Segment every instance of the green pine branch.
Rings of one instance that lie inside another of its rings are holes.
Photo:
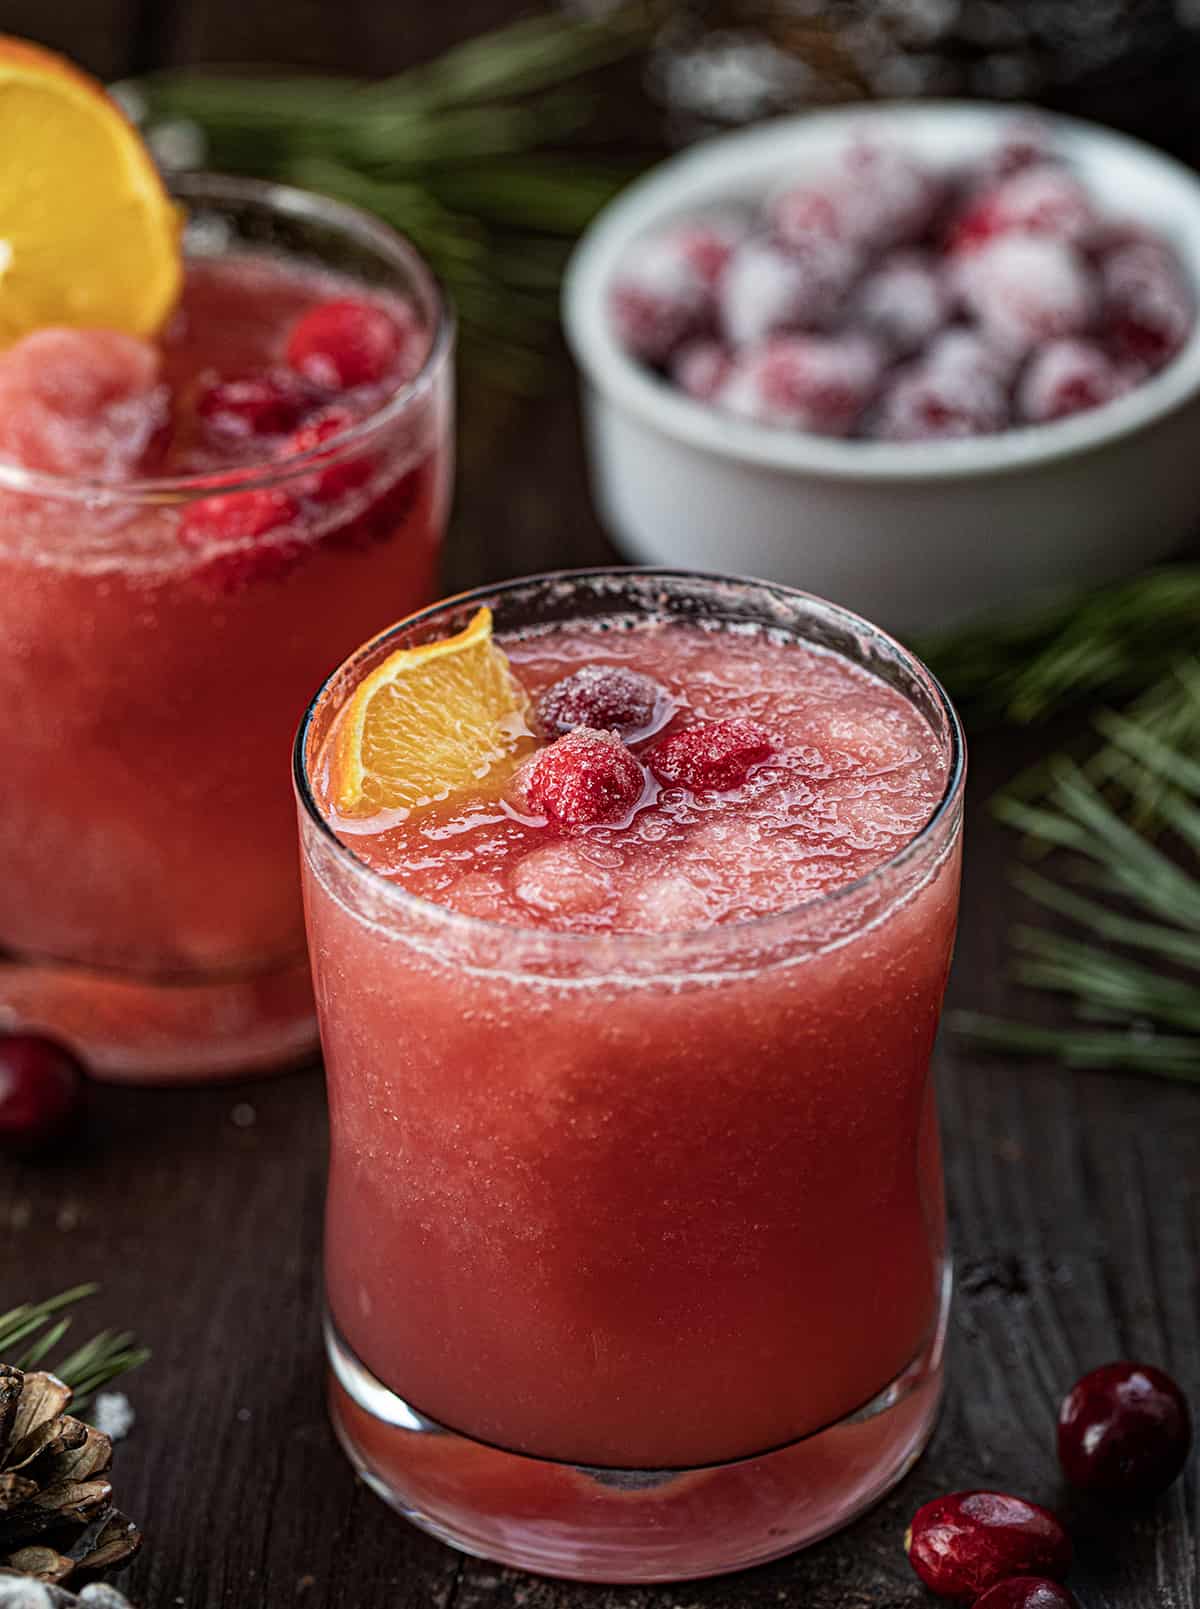
[[[67,1311],[98,1291],[98,1285],[90,1283],[74,1287],[39,1303],[22,1304],[0,1315],[0,1360],[25,1370],[46,1369],[73,1389],[72,1413],[82,1417],[95,1392],[146,1362],[151,1352],[138,1344],[132,1332],[101,1331],[73,1351],[56,1359],[52,1356],[63,1341],[76,1315]]]

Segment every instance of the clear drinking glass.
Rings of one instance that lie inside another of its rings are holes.
[[[453,321],[430,270],[408,242],[359,211],[288,187],[212,176],[186,176],[174,188],[189,217],[184,246],[190,269],[252,251],[317,277],[333,271],[376,293],[403,298],[429,331],[429,353],[416,377],[392,391],[330,447],[278,456],[210,474],[118,482],[75,478],[0,463],[0,741],[5,780],[0,803],[0,1025],[36,1026],[67,1036],[105,1077],[156,1080],[238,1073],[273,1066],[313,1050],[316,1039],[286,769],[290,740],[314,683],[368,635],[433,597],[452,469]],[[181,516],[200,497],[248,492],[286,495],[302,510],[265,566],[237,551],[216,560],[181,540]],[[215,290],[185,335],[217,369],[233,320]]]
[[[610,571],[544,577],[481,591],[432,607],[359,650],[319,691],[298,735],[295,758],[308,928],[329,1088],[332,1134],[326,1249],[331,1412],[339,1437],[364,1479],[411,1520],[467,1551],[551,1575],[606,1581],[673,1580],[741,1568],[797,1548],[844,1524],[899,1480],[925,1445],[939,1400],[949,1283],[938,1128],[929,1063],[951,954],[958,899],[964,751],[957,717],[930,672],[889,637],[844,610],[778,585],[668,572]],[[578,934],[512,927],[425,902],[370,869],[335,835],[318,802],[324,737],[355,685],[392,650],[459,630],[481,602],[494,610],[497,636],[606,615],[752,623],[840,653],[899,690],[933,731],[949,778],[931,818],[901,852],[859,881],[775,915],[684,933]]]

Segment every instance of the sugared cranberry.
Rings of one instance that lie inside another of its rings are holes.
[[[690,263],[706,284],[715,290],[722,278],[735,246],[747,235],[747,226],[741,218],[730,215],[717,214],[710,217],[697,217],[676,225],[667,237]]]
[[[652,365],[664,364],[683,342],[706,333],[713,323],[715,308],[714,283],[708,276],[712,265],[696,258],[674,231],[645,241],[629,253],[611,287],[608,310],[618,342],[633,356]]]
[[[530,809],[560,827],[571,828],[617,822],[628,816],[640,800],[646,783],[642,767],[614,732],[578,727],[544,748],[531,763],[524,777],[524,796]]]
[[[925,346],[951,319],[954,302],[944,275],[930,256],[912,250],[889,255],[860,283],[852,303],[853,323],[870,331],[896,355],[905,356]]]
[[[581,726],[601,730],[615,730],[627,741],[645,733],[665,712],[668,696],[662,686],[651,678],[626,666],[589,664],[552,684],[538,698],[536,708],[539,722],[546,735],[557,737]]]
[[[308,382],[329,390],[341,390],[382,382],[397,368],[405,341],[396,320],[389,312],[372,303],[352,298],[337,298],[316,305],[297,320],[288,337],[286,355],[289,365]]]
[[[1174,1379],[1155,1367],[1128,1361],[1104,1365],[1083,1376],[1064,1399],[1058,1417],[1058,1454],[1065,1476],[1078,1488],[1112,1500],[1141,1501],[1157,1495],[1173,1482],[1184,1466],[1192,1439],[1191,1416],[1187,1401]]]
[[[180,517],[179,534],[183,545],[205,560],[201,574],[217,591],[232,592],[259,580],[278,578],[290,571],[306,549],[297,536],[285,534],[299,517],[299,507],[287,493],[272,489],[257,489],[203,498],[187,506]]]
[[[975,1609],[1079,1609],[1074,1595],[1062,1583],[1043,1576],[1019,1576],[1000,1581],[976,1600]]]
[[[770,735],[760,724],[750,720],[736,718],[710,722],[697,722],[665,737],[652,751],[647,760],[656,777],[664,784],[689,788],[727,790],[742,786],[755,766],[769,759],[776,748]]]
[[[314,391],[295,375],[285,370],[273,370],[268,372],[227,378],[212,377],[202,382],[196,394],[195,406],[197,415],[212,434],[233,440],[284,435],[295,428],[314,405]]]
[[[1042,234],[1077,246],[1084,243],[1096,226],[1096,215],[1089,193],[1080,181],[1063,167],[1047,163],[1025,169],[976,195],[951,225],[946,247],[953,253],[970,252],[1007,233]]]
[[[771,210],[771,223],[782,239],[795,247],[817,238],[838,241],[857,250],[878,250],[911,243],[923,234],[942,200],[942,182],[911,153],[889,141],[858,138],[843,151],[829,171],[782,191]]]
[[[938,362],[927,356],[898,375],[886,389],[871,424],[871,433],[880,439],[898,442],[959,439],[1002,431],[1009,421],[1006,389],[989,363],[982,359],[975,364]]]
[[[1054,140],[1052,131],[1046,121],[1035,113],[1016,117],[1003,133],[1001,139],[986,159],[985,172],[995,179],[1005,178],[1030,167],[1054,160]]]
[[[1194,316],[1194,301],[1174,255],[1162,244],[1143,242],[1126,245],[1108,254],[1101,266],[1103,308],[1102,319],[1106,333],[1120,356],[1158,368],[1179,350],[1191,329]]]
[[[63,1131],[77,1114],[83,1098],[84,1074],[80,1062],[67,1048],[50,1038],[30,1033],[0,1034],[0,1146],[11,1151],[35,1150]]]
[[[710,402],[715,399],[731,372],[734,360],[731,353],[721,342],[714,340],[698,340],[687,344],[677,352],[671,362],[670,377],[674,384],[687,395],[697,401]]]
[[[305,489],[319,502],[331,502],[360,488],[370,480],[375,467],[370,457],[362,453],[356,453],[320,469]],[[304,425],[290,436],[283,450],[283,456],[288,457],[314,451],[352,428],[357,421],[356,417],[345,409],[330,408]]]
[[[842,436],[850,431],[875,390],[883,367],[879,349],[864,336],[780,336],[753,350],[736,362],[717,400],[728,411],[760,423],[797,428],[821,435]]]
[[[905,1540],[905,1549],[916,1574],[938,1596],[973,1601],[998,1582],[1013,1576],[1034,1575],[1060,1579],[1069,1569],[1072,1551],[1068,1536],[1055,1515],[1040,1506],[1010,1495],[986,1491],[965,1491],[934,1499],[921,1507],[914,1516]]]
[[[1078,339],[1050,342],[1032,356],[1017,389],[1017,415],[1025,422],[1040,423],[1065,417],[1103,405],[1128,389],[1127,377],[1097,344]]]
[[[780,332],[821,329],[832,321],[850,288],[857,266],[856,255],[840,243],[817,236],[785,246],[771,239],[757,238],[744,242],[733,254],[722,282],[720,297],[721,325],[727,337],[736,346],[747,346]]]
[[[1048,236],[1029,234],[1004,234],[963,259],[957,279],[960,295],[987,338],[1019,354],[1049,339],[1080,334],[1088,328],[1097,308],[1092,278],[1079,254],[1070,245]]]

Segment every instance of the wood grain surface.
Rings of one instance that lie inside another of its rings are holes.
[[[851,1530],[803,1554],[743,1575],[671,1588],[611,1589],[558,1585],[462,1558],[404,1524],[356,1481],[327,1428],[321,1394],[319,1261],[325,1144],[324,1102],[319,1068],[260,1083],[185,1092],[99,1090],[84,1145],[50,1163],[0,1168],[0,1308],[93,1277],[105,1285],[81,1323],[136,1326],[155,1358],[128,1386],[139,1420],[116,1460],[120,1503],[143,1524],[148,1544],[122,1585],[143,1609],[726,1609],[891,1609],[929,1601],[904,1561],[900,1540],[912,1509],[937,1491],[989,1484],[1069,1507],[1080,1543],[1073,1583],[1085,1609],[1198,1609],[1200,1536],[1195,1470],[1147,1513],[1114,1518],[1074,1507],[1059,1489],[1052,1445],[1056,1400],[1082,1369],[1117,1356],[1139,1356],[1169,1368],[1200,1402],[1200,1094],[1163,1083],[980,1057],[944,1033],[938,1054],[953,1243],[958,1269],[947,1405],[930,1452],[901,1488]],[[392,7],[311,0],[267,8],[232,0],[193,5],[74,0],[48,14],[29,0],[3,0],[0,24],[69,49],[109,75],[171,59],[279,58],[363,70],[401,66],[514,9],[484,0],[439,8],[414,1]],[[446,574],[453,585],[611,557],[588,503],[571,383],[564,369],[556,392],[487,426],[468,395],[464,467]],[[1031,1009],[1005,978],[1004,934],[1022,907],[1005,880],[1012,843],[986,816],[988,794],[1045,748],[1047,734],[985,736],[973,745],[962,927],[950,1004],[1008,1012]]]

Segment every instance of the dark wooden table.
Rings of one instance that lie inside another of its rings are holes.
[[[900,1541],[911,1510],[940,1490],[988,1484],[1059,1502],[1052,1425],[1058,1396],[1083,1368],[1116,1356],[1140,1356],[1169,1367],[1200,1402],[1200,1095],[1177,1086],[980,1057],[945,1035],[938,1056],[958,1294],[953,1316],[948,1403],[929,1454],[898,1492],[846,1533],[803,1554],[740,1576],[664,1589],[592,1589],[544,1582],[462,1558],[401,1522],[353,1478],[327,1427],[322,1404],[320,1247],[326,1116],[319,1068],[252,1085],[171,1092],[108,1089],[98,1092],[86,1146],[51,1163],[0,1170],[0,1308],[93,1277],[105,1285],[87,1312],[93,1324],[134,1325],[155,1351],[152,1363],[128,1383],[139,1421],[117,1458],[119,1500],[143,1524],[148,1544],[123,1584],[144,1609],[600,1609],[720,1609],[788,1603],[808,1609],[887,1609],[926,1601],[903,1557]],[[287,57],[333,67],[399,66],[513,10],[501,0],[465,0],[453,7],[300,4],[265,9],[227,0],[200,6],[149,0],[84,0],[48,11],[31,0],[4,0],[0,26],[40,35],[111,75],[171,60]],[[564,368],[556,391],[483,433],[468,401],[466,452],[446,579],[456,585],[612,556],[589,508],[570,382]],[[1196,1473],[1150,1511],[1116,1521],[1072,1508],[1080,1550],[1074,1582],[1085,1609],[1197,1609],[1200,1599]],[[1027,1011],[1005,978],[1004,935],[1021,908],[1005,879],[1012,844],[987,817],[988,794],[1044,749],[1046,734],[1003,734],[974,743],[961,937],[950,1005]]]

